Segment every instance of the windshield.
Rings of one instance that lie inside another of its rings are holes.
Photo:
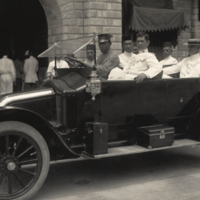
[[[86,57],[86,46],[89,44],[94,44],[94,38],[96,38],[92,35],[89,35],[91,36],[76,38],[70,39],[63,41],[58,41],[53,44],[46,50],[39,55],[38,54],[38,58],[47,57],[52,59],[57,56],[66,57],[72,57],[77,58],[81,60],[84,60]]]

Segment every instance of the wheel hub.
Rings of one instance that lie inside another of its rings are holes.
[[[7,165],[7,169],[10,171],[14,171],[16,168],[16,164],[13,162],[9,162]]]

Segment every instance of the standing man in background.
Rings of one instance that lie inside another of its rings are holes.
[[[37,59],[33,57],[33,53],[31,52],[30,51],[30,56],[29,58],[25,60],[24,67],[25,83],[24,90],[28,90],[32,89],[36,87],[36,81],[38,81],[37,73],[38,69],[38,63]]]
[[[57,54],[56,57],[56,61],[54,60],[50,62],[46,73],[47,75],[47,77],[52,77],[50,76],[55,77],[56,75],[55,70],[55,66],[58,68],[69,68],[69,66],[67,62],[62,59],[62,56],[61,56]]]
[[[8,58],[8,52],[6,51],[4,51],[4,55],[2,59],[0,59],[0,75],[1,73],[0,80],[0,87],[1,95],[3,94],[12,93],[13,91],[13,82],[15,82],[16,76],[16,74],[14,64],[12,60]]]

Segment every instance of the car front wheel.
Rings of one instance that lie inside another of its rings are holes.
[[[19,122],[13,122],[1,122],[0,125],[0,200],[25,200],[29,199],[40,189],[44,182],[48,173],[49,167],[49,151],[47,145],[45,141],[38,131],[32,127],[26,124]]]

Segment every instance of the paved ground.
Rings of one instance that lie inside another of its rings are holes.
[[[173,149],[142,154],[98,160],[94,161],[90,160],[78,162],[70,162],[62,164],[52,165],[47,179],[42,188],[32,200],[104,200],[177,200],[200,200],[200,146],[194,147],[186,147],[177,149]]]

